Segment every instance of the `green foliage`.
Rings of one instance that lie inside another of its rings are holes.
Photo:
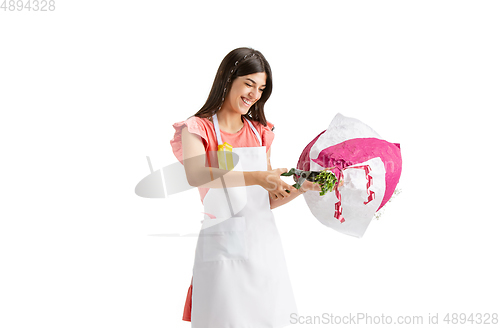
[[[290,176],[294,174],[295,174],[295,168],[291,168],[289,171],[289,172],[282,173],[281,176]]]
[[[320,195],[323,196],[327,192],[331,192],[337,182],[337,180],[336,176],[332,173],[325,170],[323,171],[322,171],[316,176],[312,182],[321,184],[321,190]],[[291,168],[288,172],[282,173],[281,176],[291,176],[295,174],[296,174],[295,168]],[[293,186],[294,188],[299,189],[300,187],[298,183],[295,183]],[[311,177],[307,179],[311,182],[312,177]],[[285,190],[289,193],[291,191]]]
[[[320,196],[323,196],[327,192],[331,192],[337,182],[337,180],[336,176],[332,173],[325,170],[315,177],[315,183],[319,183],[321,185],[321,189]]]

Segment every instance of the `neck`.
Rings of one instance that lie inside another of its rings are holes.
[[[220,128],[228,132],[235,132],[239,131],[242,127],[243,123],[243,118],[241,114],[232,111],[224,110],[222,107],[216,114],[217,114],[217,116]]]

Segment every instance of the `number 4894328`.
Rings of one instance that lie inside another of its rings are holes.
[[[0,10],[7,11],[55,11],[55,0],[45,1],[47,0],[4,0],[0,6]]]

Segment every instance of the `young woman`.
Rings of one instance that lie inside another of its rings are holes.
[[[272,169],[270,162],[270,147],[274,137],[273,124],[267,121],[264,112],[264,106],[272,91],[272,73],[268,62],[260,52],[249,48],[239,48],[230,52],[223,60],[218,70],[206,103],[194,116],[173,125],[176,131],[171,144],[175,155],[184,165],[188,182],[199,189],[205,214],[197,244],[192,279],[185,305],[183,320],[191,321],[193,328],[260,327],[283,327],[290,324],[290,315],[297,312],[280,238],[271,209],[285,204],[308,190],[320,190],[319,185],[306,181],[299,191],[280,179],[280,174],[289,171],[285,168]]]

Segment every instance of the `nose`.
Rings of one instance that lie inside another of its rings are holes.
[[[249,95],[250,99],[251,99],[255,101],[257,101],[260,97],[261,95],[258,89],[258,87],[255,87],[250,90]]]

